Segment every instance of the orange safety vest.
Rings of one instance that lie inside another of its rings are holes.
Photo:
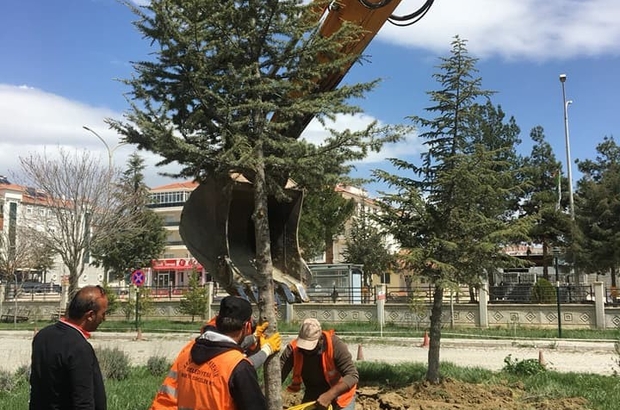
[[[323,331],[323,335],[325,340],[325,349],[322,354],[322,365],[324,377],[331,388],[343,379],[335,364],[332,338],[334,334],[333,330],[328,331]],[[291,345],[293,352],[293,369],[292,382],[286,389],[291,392],[300,392],[302,381],[302,372],[304,355],[300,352],[297,346],[297,340],[292,340]],[[357,385],[354,385],[346,392],[342,394],[337,398],[336,402],[340,408],[346,407],[351,401],[355,395]]]
[[[208,410],[212,409],[225,410],[238,410],[230,394],[228,384],[233,370],[241,360],[245,360],[245,355],[238,350],[232,349],[215,357],[207,362],[200,365],[193,362],[191,358],[191,349],[196,341],[192,341],[182,349],[159,390],[149,410],[176,410],[180,409],[195,410]]]

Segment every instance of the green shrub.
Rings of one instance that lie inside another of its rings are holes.
[[[18,385],[29,383],[31,369],[30,365],[21,365],[15,372],[14,377]]]
[[[102,373],[104,379],[119,380],[126,380],[130,371],[130,364],[128,355],[121,350],[115,347],[116,348],[101,348],[96,350],[96,352]]]
[[[556,291],[554,286],[547,280],[543,278],[539,278],[533,287],[532,292],[532,302],[537,303],[545,304],[546,303],[556,303]]]
[[[614,343],[614,348],[616,355],[616,356],[613,360],[614,364],[620,369],[620,340],[619,340]],[[618,370],[614,368],[613,369],[613,373],[616,377],[620,374]]]
[[[504,360],[505,366],[503,367],[503,371],[516,375],[522,376],[526,376],[535,375],[547,370],[538,360],[534,359],[528,359],[520,360],[512,358],[512,355],[508,355]]]
[[[199,275],[196,269],[194,267],[189,279],[189,289],[183,296],[180,302],[179,309],[180,313],[191,315],[192,321],[193,323],[196,316],[205,320],[205,313],[208,306],[209,297],[207,288],[200,284]]]
[[[3,393],[8,393],[16,389],[19,385],[18,381],[12,372],[5,370],[0,369],[0,393],[5,392]]]
[[[164,376],[169,369],[171,365],[165,357],[161,356],[151,356],[148,360],[146,365],[148,370],[151,375],[156,376]]]

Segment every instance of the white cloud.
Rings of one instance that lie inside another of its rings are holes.
[[[620,26],[617,22],[617,17],[620,13],[620,1],[612,0],[437,0],[427,14],[417,23],[409,27],[398,27],[386,23],[380,34],[380,38],[394,44],[431,50],[442,55],[450,48],[450,42],[456,33],[468,41],[468,52],[481,57],[499,56],[509,59],[525,59],[539,61],[570,58],[579,56],[620,55]],[[404,0],[396,10],[395,15],[410,14],[422,4],[422,0]]]
[[[150,4],[150,0],[130,0],[131,2],[137,6],[145,6]]]
[[[407,134],[401,142],[390,144],[386,144],[380,152],[370,152],[368,156],[360,162],[365,163],[378,163],[388,158],[396,157],[401,158],[420,153],[423,146],[417,138],[417,134]],[[363,130],[376,119],[367,115],[361,114],[355,115],[338,115],[335,122],[330,121],[326,123],[327,127],[340,131],[348,129],[355,131]],[[329,134],[316,119],[313,119],[303,133],[301,137],[307,141],[317,145],[322,144]],[[381,120],[377,124],[381,126]]]
[[[0,174],[9,176],[20,173],[19,157],[25,157],[32,153],[46,151],[48,155],[53,154],[59,147],[85,149],[97,153],[104,166],[108,160],[108,152],[103,143],[97,139],[95,135],[82,127],[86,126],[101,136],[113,152],[113,161],[116,167],[123,167],[128,157],[134,150],[132,146],[118,146],[121,138],[104,123],[104,118],[120,118],[122,114],[106,108],[92,106],[31,87],[0,84],[0,170]],[[172,182],[169,178],[158,176],[161,171],[175,172],[179,169],[178,165],[171,164],[163,168],[155,168],[155,164],[161,157],[143,151],[139,153],[145,160],[145,176],[147,184],[155,186]],[[362,162],[371,163],[379,162],[388,157],[408,155],[418,151],[419,145],[415,143],[413,136],[408,136],[406,141],[386,146],[381,153],[372,153]],[[364,115],[339,116],[335,122],[327,125],[338,130],[350,129],[355,130],[362,130],[375,119]],[[320,143],[328,134],[314,119],[302,136],[313,143]]]
[[[0,148],[0,175],[11,176],[20,172],[19,157],[26,157],[32,153],[45,151],[49,154],[57,151],[58,147],[82,149],[86,149],[98,154],[104,166],[108,160],[108,152],[103,144],[91,133],[81,127],[88,126],[103,138],[113,152],[113,163],[119,167],[124,166],[129,155],[133,152],[134,148],[130,146],[117,147],[121,138],[104,123],[105,118],[120,118],[120,114],[107,108],[95,107],[31,87],[0,84]],[[144,174],[148,183],[156,185],[171,181],[158,176],[154,165],[159,159],[151,153],[139,152],[148,167]]]

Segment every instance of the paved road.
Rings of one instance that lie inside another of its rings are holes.
[[[451,362],[461,366],[480,367],[492,370],[500,370],[504,365],[504,360],[509,354],[518,360],[543,358],[549,369],[565,372],[592,373],[610,375],[620,370],[617,363],[620,358],[614,351],[614,343],[609,341],[539,340],[493,340],[443,339],[440,357],[442,361]],[[135,340],[137,335],[133,333],[109,333],[95,332],[91,341],[95,347],[116,347],[128,353],[133,364],[143,364],[152,356],[164,356],[172,360],[185,343],[194,336],[189,334],[142,334],[142,340]],[[379,361],[391,363],[406,362],[427,362],[428,349],[420,346],[423,340],[400,338],[372,338],[361,343],[350,341],[349,348],[354,359],[359,358],[366,361]],[[0,369],[14,370],[20,366],[29,364],[33,331],[0,331]],[[290,340],[291,336],[285,336],[284,341]]]

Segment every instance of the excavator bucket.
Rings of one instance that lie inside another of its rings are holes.
[[[252,184],[240,174],[232,177],[209,178],[202,182],[192,193],[184,206],[181,217],[179,231],[186,246],[193,256],[215,279],[229,294],[241,296],[256,303],[259,299],[258,289],[255,284],[258,273],[254,264],[256,250],[254,228],[252,217],[254,210],[254,200]],[[274,198],[269,198],[269,222],[271,238],[271,250],[274,269],[273,278],[275,284],[277,300],[292,303],[309,301],[301,281],[309,276],[309,269],[299,252],[297,238],[297,231],[303,195],[301,190],[289,188],[285,190],[290,201],[284,202],[278,201]]]

